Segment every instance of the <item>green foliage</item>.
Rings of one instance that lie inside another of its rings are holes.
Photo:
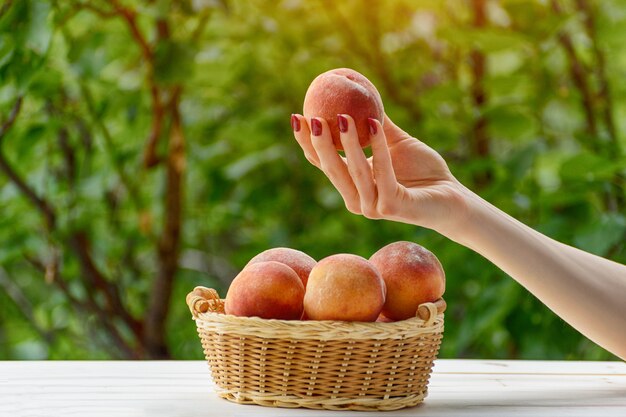
[[[444,155],[454,173],[462,182],[502,209],[551,237],[620,262],[626,262],[626,196],[624,190],[626,135],[626,53],[622,49],[626,8],[620,1],[592,2],[588,9],[566,0],[558,12],[545,1],[486,2],[486,26],[475,25],[472,2],[395,0],[364,8],[361,1],[156,1],[71,1],[13,0],[0,7],[0,124],[7,120],[18,98],[24,96],[19,116],[0,144],[1,150],[21,178],[56,209],[56,226],[47,227],[41,212],[3,172],[0,181],[0,358],[126,358],[97,314],[76,306],[75,299],[105,305],[104,293],[88,289],[78,252],[69,243],[78,230],[85,233],[95,265],[119,292],[132,317],[146,316],[160,259],[158,243],[170,215],[165,204],[169,189],[163,164],[149,170],[142,163],[156,113],[151,87],[160,91],[163,117],[156,153],[167,156],[174,120],[168,112],[178,104],[185,141],[181,242],[165,332],[171,357],[200,358],[202,354],[184,298],[195,285],[215,286],[224,296],[229,282],[253,255],[272,246],[300,248],[318,259],[341,251],[367,256],[393,240],[414,240],[436,252],[447,272],[447,315],[442,357],[609,359],[611,355],[584,339],[509,277],[478,255],[430,231],[392,222],[372,221],[350,214],[327,179],[306,161],[290,132],[289,114],[300,112],[305,89],[316,74],[333,67],[355,67],[379,86],[389,117]],[[152,50],[149,57],[114,2],[135,12],[136,28]],[[134,340],[129,328],[112,312],[109,320],[125,340]],[[586,82],[586,92],[571,73],[578,60]],[[475,151],[481,133],[490,144],[486,154]],[[561,36],[568,36],[574,44],[574,57],[566,52]],[[475,56],[483,57],[486,70],[477,77]],[[585,24],[589,15],[597,22],[593,32]],[[476,102],[477,87],[484,91],[485,102]],[[477,122],[486,122],[486,133],[477,132]]]

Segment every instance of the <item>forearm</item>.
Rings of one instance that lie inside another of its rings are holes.
[[[528,227],[472,193],[468,192],[468,219],[459,231],[448,237],[484,256],[526,288],[564,320],[593,341],[626,360],[626,266],[611,261],[558,242]]]

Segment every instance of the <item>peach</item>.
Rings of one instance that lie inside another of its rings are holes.
[[[346,68],[340,68],[327,71],[317,76],[310,85],[305,96],[303,108],[303,114],[308,120],[312,117],[320,117],[325,119],[329,125],[335,147],[339,150],[344,150],[340,140],[337,114],[348,114],[354,119],[361,147],[365,147],[370,144],[368,118],[373,118],[383,123],[384,119],[384,109],[381,97],[375,86],[364,76],[356,71]]]
[[[303,312],[304,286],[296,272],[285,264],[273,261],[255,263],[247,266],[235,277],[228,290],[224,306],[226,314],[249,317],[255,316],[266,319],[296,320],[301,318]]]
[[[247,265],[250,265],[258,262],[275,261],[282,263],[292,268],[297,273],[306,289],[308,277],[312,268],[315,266],[316,262],[317,261],[304,252],[294,249],[282,247],[278,247],[269,249],[258,254],[249,261]]]
[[[378,317],[376,321],[376,322],[380,322],[387,323],[394,322],[394,320],[390,319],[389,318],[385,316],[381,313]]]
[[[385,285],[381,276],[374,266],[367,260],[359,256],[350,254],[335,254],[320,260],[312,270],[309,278],[304,301],[305,314],[309,320],[332,320],[372,322],[376,320],[385,302]]]
[[[398,241],[383,247],[370,257],[370,262],[377,268],[385,282],[387,290],[387,297],[382,312],[385,317],[394,320],[403,320],[415,316],[419,305],[425,302],[432,302],[442,297],[445,290],[445,274],[441,264],[434,254],[422,246],[412,242]]]

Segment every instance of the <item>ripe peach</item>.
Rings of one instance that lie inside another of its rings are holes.
[[[335,254],[320,260],[310,273],[304,301],[305,315],[312,320],[335,320],[372,322],[376,320],[384,304],[385,298],[385,285],[379,273],[370,262],[360,256],[349,254]]]
[[[348,114],[354,119],[361,147],[365,147],[370,144],[368,118],[373,118],[383,123],[384,119],[384,109],[381,97],[375,86],[364,76],[356,71],[346,68],[340,68],[327,71],[317,76],[310,85],[305,96],[303,110],[303,114],[308,120],[312,117],[322,117],[328,122],[335,147],[339,150],[344,150],[340,140],[337,114]]]
[[[442,297],[445,290],[445,274],[441,264],[434,254],[422,246],[411,242],[401,241],[392,243],[382,248],[370,257],[370,261],[378,270],[384,279],[387,290],[386,301],[382,311],[383,315],[392,320],[403,320],[415,316],[418,307],[421,303],[434,301]]]
[[[316,262],[314,259],[304,252],[294,249],[281,247],[269,249],[258,254],[249,261],[247,265],[259,262],[272,261],[280,262],[292,268],[299,276],[305,288],[306,288],[308,277],[312,268],[315,266]]]
[[[237,275],[230,285],[225,302],[225,313],[237,316],[244,316],[248,317],[255,316],[267,319],[273,319],[296,320],[301,318],[303,311],[304,287],[301,280],[294,270],[282,263],[271,261],[255,263],[247,266]]]

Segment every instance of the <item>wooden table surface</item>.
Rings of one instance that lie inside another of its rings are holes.
[[[429,386],[429,394],[424,403],[416,407],[391,412],[375,413],[344,411],[339,412],[297,409],[284,409],[234,404],[215,396],[206,363],[201,361],[60,361],[0,362],[0,417],[25,416],[79,416],[83,417],[106,416],[171,416],[175,417],[226,416],[361,416],[383,414],[387,416],[411,415],[416,416],[561,416],[569,417],[586,416],[613,416],[626,417],[626,362],[505,361],[489,360],[437,360]]]

